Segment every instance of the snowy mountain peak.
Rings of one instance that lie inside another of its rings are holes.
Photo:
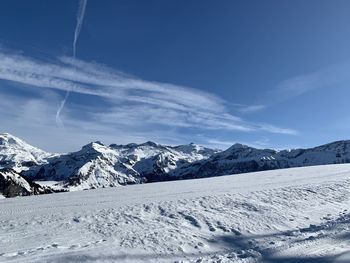
[[[24,141],[8,133],[0,133],[0,147],[1,149],[8,148],[23,150],[29,150],[31,151],[44,153],[44,151],[32,146]]]
[[[20,171],[27,168],[31,166],[40,164],[44,162],[45,158],[53,155],[30,145],[24,141],[8,133],[0,133],[0,168],[10,168],[16,171]]]
[[[96,141],[85,145],[82,147],[82,151],[91,152],[103,152],[109,149],[109,147],[105,145],[101,142],[100,141]]]
[[[219,150],[215,150],[199,145],[192,143],[185,145],[173,146],[172,148],[178,151],[180,151],[186,154],[190,154],[195,153],[201,154],[208,157],[217,152],[219,152]]]
[[[252,148],[254,147],[250,147],[246,145],[238,143],[236,143],[232,145],[228,150],[236,150],[245,149]]]
[[[19,144],[17,145],[22,145],[26,144],[25,142],[14,136],[8,133],[0,133],[0,145],[3,146],[12,145]]]
[[[151,141],[147,141],[147,142],[141,144],[138,146],[145,146],[156,147],[160,146],[156,143]]]

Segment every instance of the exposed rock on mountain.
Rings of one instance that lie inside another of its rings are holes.
[[[0,195],[7,197],[24,196],[36,194],[44,194],[56,192],[51,189],[52,188],[42,186],[31,181],[26,179],[18,174],[14,170],[8,169],[2,169],[0,172]]]

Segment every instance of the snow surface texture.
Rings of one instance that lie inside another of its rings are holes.
[[[286,169],[200,179],[136,185],[131,186],[6,199],[0,200],[0,261],[13,262],[222,262],[264,262],[268,263],[313,262],[321,263],[330,262],[350,262],[350,164],[345,164]]]

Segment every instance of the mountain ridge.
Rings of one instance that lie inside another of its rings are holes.
[[[208,177],[276,169],[338,163],[350,163],[350,140],[342,140],[311,148],[286,150],[260,149],[237,143],[222,152],[191,143],[186,145],[170,146],[158,144],[150,141],[141,144],[131,143],[125,145],[119,144],[106,145],[99,141],[89,143],[85,145],[78,151],[62,154],[56,154],[48,153],[30,145],[18,138],[8,133],[0,133],[0,185],[0,193],[9,192],[7,188],[16,189],[10,196],[37,194],[60,191],[70,191],[133,184]],[[48,181],[55,181],[48,185]]]

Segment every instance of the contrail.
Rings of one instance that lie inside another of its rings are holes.
[[[82,26],[85,12],[87,3],[87,0],[80,0],[76,19],[77,21],[74,34],[73,47],[73,58],[76,58],[76,46],[79,36]],[[56,113],[56,124],[61,127],[63,127],[63,124],[60,118],[60,114],[63,109],[70,94],[71,90],[67,90],[65,97],[61,102],[59,107]]]
[[[87,0],[80,0],[78,12],[77,17],[77,22],[75,30],[73,45],[73,56],[75,59],[76,55],[76,44],[82,27],[85,11],[87,3]]]

